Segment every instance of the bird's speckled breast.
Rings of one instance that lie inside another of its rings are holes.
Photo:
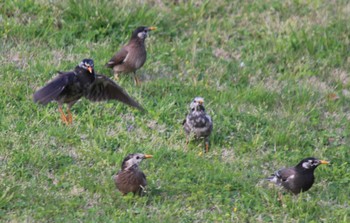
[[[199,112],[196,111],[189,114],[186,119],[186,122],[189,128],[192,132],[194,132],[197,137],[203,137],[207,136],[211,133],[212,127],[212,122],[210,116],[209,116],[204,112],[201,111]]]

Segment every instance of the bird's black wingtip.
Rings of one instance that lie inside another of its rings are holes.
[[[33,94],[32,99],[34,103],[37,103],[41,104],[42,102],[40,100],[40,96],[38,92],[39,91],[37,91]]]
[[[43,100],[40,100],[40,98],[35,98],[37,97],[33,96],[33,102],[44,106],[48,104],[48,102]]]

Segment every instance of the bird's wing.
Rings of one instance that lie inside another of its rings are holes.
[[[106,67],[111,68],[112,68],[117,65],[120,64],[122,64],[126,58],[128,54],[127,48],[126,50],[124,46],[123,48],[112,57],[106,65]]]
[[[147,185],[147,181],[146,176],[143,172],[141,172],[142,176],[142,185],[145,186]]]
[[[86,92],[84,96],[88,99],[92,101],[116,100],[120,101],[128,105],[139,109],[140,110],[144,110],[141,105],[130,96],[127,93],[123,88],[118,85],[113,81],[107,77],[103,75],[96,74],[96,78],[94,82],[90,85],[89,89]]]
[[[51,101],[56,99],[60,93],[64,90],[66,86],[73,82],[75,77],[75,73],[73,72],[59,72],[59,76],[58,76],[48,83],[43,87],[35,92],[33,96],[33,101],[45,105],[49,103]]]
[[[278,185],[281,185],[283,181],[284,182],[291,178],[294,178],[295,174],[295,170],[292,168],[285,168],[277,171],[269,177],[266,179]]]
[[[291,178],[295,178],[294,177],[296,173],[294,169],[292,168],[284,168],[286,169],[282,169],[276,172],[275,175],[283,181],[286,181]]]

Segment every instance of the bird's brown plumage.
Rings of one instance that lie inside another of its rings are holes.
[[[144,65],[145,61],[146,61],[147,55],[145,44],[145,40],[147,37],[149,31],[157,29],[154,27],[138,27],[132,34],[131,38],[128,43],[124,46],[107,62],[106,66],[113,69],[116,79],[120,73],[128,73],[132,72],[134,76],[135,84],[140,84],[136,76],[135,72]]]
[[[139,165],[143,159],[152,157],[151,155],[147,155],[138,153],[136,154],[130,154],[123,160],[122,164],[122,168],[114,177],[115,184],[118,190],[124,195],[125,195],[130,192],[131,192],[135,194],[142,195],[142,193],[147,184],[147,182],[145,174],[139,169]]]
[[[125,195],[130,192],[140,195],[142,194],[143,188],[145,188],[147,184],[146,176],[145,175],[142,171],[133,168],[127,170],[121,171],[114,177],[116,186],[120,192],[124,195]]]

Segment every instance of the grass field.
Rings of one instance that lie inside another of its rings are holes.
[[[349,146],[350,124],[350,2],[343,0],[334,1],[318,0],[181,1],[140,0],[106,1],[87,0],[77,1],[12,0],[0,2],[0,188],[0,222],[350,222],[350,157]],[[127,42],[133,29],[140,25],[157,26],[158,30],[151,33],[147,40],[148,60],[138,72],[143,82],[141,87],[135,87],[132,78],[126,75],[118,82],[147,109],[149,113],[142,113],[117,102],[92,103],[84,99],[73,107],[74,124],[68,127],[62,123],[55,102],[45,107],[33,103],[32,94],[60,71],[70,71],[84,58],[94,58],[96,71],[112,77],[111,71],[103,66],[117,50]],[[315,172],[316,182],[308,192],[295,196],[285,193],[281,201],[277,200],[279,189],[262,180],[281,167],[292,166],[309,156],[330,160],[333,165],[319,167]],[[120,168],[121,162],[126,155],[135,152],[153,154],[155,158],[146,160],[140,165],[148,179],[148,193],[145,197],[122,196],[115,188],[112,177]],[[204,142],[192,140],[186,150],[185,137],[181,124],[194,96],[204,96],[207,111],[214,119],[214,130],[211,139],[211,152],[198,156]]]

